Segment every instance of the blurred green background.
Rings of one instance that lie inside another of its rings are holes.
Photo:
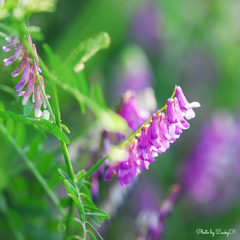
[[[157,207],[166,195],[170,186],[175,183],[183,183],[184,168],[197,145],[201,143],[201,130],[204,124],[211,121],[216,112],[225,112],[235,123],[235,132],[239,132],[240,42],[240,2],[236,0],[227,1],[185,0],[178,1],[168,0],[134,0],[130,1],[122,0],[111,1],[107,0],[71,0],[67,1],[59,0],[54,13],[38,13],[31,16],[29,24],[41,27],[46,42],[61,59],[65,60],[76,45],[97,33],[104,31],[111,36],[111,44],[109,48],[101,51],[89,60],[84,71],[90,85],[96,83],[100,83],[108,106],[114,110],[121,99],[122,90],[135,89],[140,92],[147,86],[153,88],[158,107],[162,107],[171,95],[175,85],[181,86],[189,102],[196,101],[201,102],[201,108],[196,109],[196,118],[190,121],[191,127],[183,133],[179,140],[171,146],[167,152],[159,156],[148,171],[143,171],[130,190],[126,190],[122,199],[112,189],[112,183],[100,181],[100,206],[106,204],[106,197],[115,193],[116,210],[108,224],[103,225],[101,232],[106,240],[133,239],[134,232],[139,230],[136,220],[141,212],[151,211]],[[0,191],[1,197],[0,240],[15,239],[16,234],[13,229],[17,230],[18,239],[49,239],[61,239],[61,233],[56,230],[58,222],[57,215],[48,205],[49,201],[44,194],[43,190],[22,162],[18,155],[12,151],[7,140],[0,136],[1,141],[0,152]],[[183,186],[179,200],[166,224],[166,235],[164,239],[212,239],[211,235],[196,234],[196,229],[220,229],[224,230],[237,229],[233,235],[215,235],[214,239],[239,239],[240,217],[239,187],[229,198],[235,198],[235,202],[227,201],[210,211],[215,202],[200,203],[197,198],[191,198]],[[60,197],[66,196],[58,181],[57,167],[63,163],[59,152],[57,140],[53,137],[39,145],[43,138],[32,129],[20,124],[16,127],[13,122],[8,121],[8,130],[21,129],[13,133],[22,147],[27,138],[31,143],[27,153],[31,158]],[[78,102],[68,93],[59,88],[61,112],[63,124],[67,125],[71,131],[71,136],[77,143],[75,153],[75,168],[80,169],[88,159],[87,149],[92,149],[98,143],[81,140],[89,129],[94,136],[94,128],[90,125],[95,119],[89,110],[84,115],[80,112]],[[7,110],[22,113],[21,101],[8,93],[0,90],[0,101],[4,103]],[[234,159],[235,169],[240,169],[239,139],[236,138],[230,149],[227,141],[223,147],[229,148],[229,160]],[[1,83],[13,88],[17,81],[9,75],[15,67],[6,67],[0,64]],[[35,40],[39,55],[47,62],[47,58],[42,48],[42,42]],[[240,170],[230,174],[223,184],[231,187],[232,177],[240,173]],[[132,68],[139,74],[137,80],[127,79]],[[219,185],[219,199],[228,194]],[[223,181],[226,167],[222,166],[223,171],[216,181]],[[1,53],[1,62],[8,54]],[[223,135],[228,135],[228,130],[223,129]],[[49,85],[46,78],[46,92]],[[231,155],[231,151],[236,151],[235,156]],[[221,161],[216,158],[216,166]],[[218,143],[218,137],[212,141]],[[240,186],[238,178],[236,185]],[[0,43],[4,47],[3,39]],[[207,157],[211,160],[214,156]],[[210,144],[214,149],[214,144]]]

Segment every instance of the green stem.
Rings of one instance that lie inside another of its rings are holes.
[[[65,211],[62,207],[58,199],[54,193],[48,185],[42,176],[38,171],[34,165],[31,161],[27,156],[23,150],[19,147],[15,141],[8,133],[6,129],[3,124],[0,124],[0,130],[6,137],[10,142],[18,153],[23,159],[34,175],[40,183],[52,201],[58,209],[62,216],[63,217],[67,216],[66,215]]]
[[[56,86],[53,82],[52,85],[52,95],[53,102],[56,118],[56,124],[62,132],[61,120],[59,106],[58,97],[57,93]],[[59,139],[61,147],[64,157],[68,172],[69,176],[74,182],[75,176],[71,162],[69,156],[68,150],[65,142],[64,142],[60,140]]]
[[[67,238],[70,234],[70,223],[69,219],[72,215],[75,207],[75,203],[71,198],[70,201],[70,205],[68,213],[66,222],[66,226],[65,239],[67,239]]]
[[[61,120],[58,98],[57,91],[55,83],[52,83],[52,95],[54,108],[56,119],[56,124],[62,132]],[[67,144],[60,140],[59,139],[61,147],[63,155],[64,155],[65,162],[67,167],[68,173],[71,179],[75,182],[75,176],[70,158],[69,157],[68,150],[66,145]],[[68,213],[67,218],[70,218],[74,210],[75,204],[73,200],[71,198],[70,203],[70,205]],[[66,226],[66,232],[65,239],[66,237],[66,240],[70,233],[70,229],[69,222],[67,219]]]

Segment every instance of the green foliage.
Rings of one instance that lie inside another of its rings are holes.
[[[30,102],[28,101],[26,105],[24,106],[24,110],[23,114],[24,116],[28,116],[31,112],[32,110],[32,106]]]
[[[32,0],[23,1],[13,0],[6,0],[5,4],[4,4],[3,8],[0,9],[0,19],[6,18],[9,17],[13,18],[17,20],[20,20],[30,16],[32,14],[38,12],[51,12],[55,10],[55,8],[56,0],[40,0],[42,1]]]
[[[85,220],[87,216],[88,217],[98,226],[100,226],[99,222],[98,222],[97,218],[101,221],[103,221],[103,218],[109,219],[109,218],[108,214],[101,210],[97,208],[95,204],[92,202],[91,195],[89,191],[89,190],[84,183],[83,184],[85,178],[91,175],[91,173],[87,175],[83,171],[78,174],[74,180],[74,182],[62,169],[58,169],[58,170],[60,174],[63,179],[63,182],[68,193],[68,195],[75,203],[77,207],[79,213],[80,219],[81,224],[83,225],[84,233],[85,234],[87,233],[86,229],[85,224],[89,225],[96,234],[101,238],[97,231],[90,223]],[[94,166],[93,169],[98,169],[100,165],[104,162],[105,158],[104,160],[100,160],[101,164],[98,163],[97,166]],[[95,235],[91,235],[93,233],[91,233],[90,236],[94,236]],[[86,205],[83,204],[83,200],[85,203]],[[65,198],[63,202],[66,202]],[[78,177],[81,176],[80,178]]]
[[[111,42],[110,37],[107,32],[101,32],[93,37],[79,44],[73,51],[70,55],[67,60],[67,63],[70,63],[74,65],[74,72],[78,72],[82,71],[85,67],[85,63],[101,49],[105,49],[109,47]]]
[[[80,105],[83,112],[85,111],[83,105],[84,104],[88,106],[90,110],[94,113],[105,129],[110,132],[119,132],[126,135],[127,129],[127,124],[125,120],[120,116],[114,112],[109,109],[105,107],[105,101],[102,93],[99,86],[94,87],[94,92],[93,90],[94,97],[93,99],[84,94],[90,92],[85,90],[83,93],[78,84],[79,78],[76,78],[71,66],[64,64],[59,58],[54,55],[52,51],[48,45],[44,44],[43,47],[53,68],[53,72],[56,76],[50,73],[45,64],[41,60],[40,63],[43,71],[46,75],[48,79],[60,86],[63,89],[67,91],[75,97],[78,101]]]
[[[26,125],[30,125],[42,133],[43,133],[40,127],[44,126],[44,130],[45,129],[52,133],[52,134],[66,143],[70,143],[70,141],[68,138],[57,126],[50,122],[45,119],[38,119],[28,118],[24,116],[12,112],[6,111],[0,111],[0,118],[3,118],[7,120],[10,119],[26,124]]]

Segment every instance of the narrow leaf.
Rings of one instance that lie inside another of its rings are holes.
[[[85,211],[85,215],[99,216],[100,216],[104,217],[105,215],[101,213],[91,212],[89,212]]]
[[[65,180],[63,181],[66,188],[69,193],[77,197],[78,195],[77,190],[71,185],[67,179],[63,179]]]
[[[59,168],[58,171],[63,178],[68,180],[68,181],[75,189],[75,185],[71,178],[70,178],[66,172]]]
[[[98,208],[96,206],[92,201],[86,194],[82,193],[80,193],[80,196],[83,197],[84,201],[85,199],[85,204],[87,204],[87,205],[92,207],[96,209]],[[98,219],[102,222],[105,220],[100,216],[98,216]]]
[[[68,194],[74,201],[78,206],[79,203],[79,199],[75,196],[71,194]]]
[[[91,200],[91,194],[88,188],[89,187],[85,187],[87,186],[83,184],[81,186],[80,192],[86,194]]]
[[[35,119],[28,118],[22,115],[17,114],[9,111],[0,111],[0,118],[2,118],[6,120],[10,118],[14,119],[13,120],[21,122],[27,125],[30,125],[40,132],[41,132],[43,136],[47,139],[46,135],[43,132],[36,124],[37,123],[39,123],[39,120]]]
[[[70,143],[70,140],[68,138],[57,126],[50,122],[44,119],[40,119],[40,121],[49,131],[50,132],[58,138],[64,142],[68,144]]]
[[[103,239],[96,229],[92,226],[92,224],[87,221],[86,222],[86,223],[98,236],[101,240],[103,240]]]
[[[99,222],[95,216],[89,215],[88,217],[99,227],[100,227],[100,223]]]
[[[98,170],[100,167],[108,157],[107,155],[106,157],[96,163],[89,171],[84,174],[83,178],[87,178],[88,177]]]
[[[83,208],[88,211],[93,211],[97,213],[103,214],[103,217],[107,219],[110,219],[109,215],[102,210],[100,210],[96,208],[86,205],[83,205]]]
[[[97,240],[97,239],[93,233],[90,231],[88,230],[86,231],[92,239],[93,240]]]

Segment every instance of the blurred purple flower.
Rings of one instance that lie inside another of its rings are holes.
[[[159,209],[152,213],[150,217],[149,231],[146,238],[148,240],[161,240],[165,233],[165,228],[164,228],[167,218],[171,213],[180,193],[181,187],[179,184],[175,184],[171,187],[169,195],[166,198],[161,205]]]
[[[136,92],[142,92],[147,88],[152,86],[153,78],[153,74],[146,54],[139,46],[135,45],[128,45],[124,47],[116,64],[112,68],[113,73],[111,77],[114,81],[112,81],[114,85],[113,87],[114,89],[113,93],[118,96],[127,91],[128,90],[132,90]]]
[[[145,213],[146,217],[144,218],[143,219],[140,229],[140,233],[136,240],[159,240],[163,238],[165,234],[165,226],[167,218],[169,217],[178,198],[181,190],[181,186],[178,184],[174,184],[170,189],[170,191],[168,195],[164,200],[161,205],[149,214],[148,215]]]
[[[240,139],[238,134],[239,130],[239,123],[236,122],[231,115],[225,112],[221,112],[214,114],[212,120],[205,124],[201,132],[200,138],[186,164],[183,174],[183,186],[188,194],[194,201],[193,203],[201,207],[201,211],[205,210],[207,212],[222,212],[230,207],[236,200],[239,192],[240,176],[240,156],[239,143]]]
[[[140,5],[139,7],[134,14],[130,30],[130,37],[132,38],[145,49],[152,54],[154,54],[158,53],[160,45],[161,39],[162,26],[161,25],[161,13],[158,5],[153,1],[149,1]]]

